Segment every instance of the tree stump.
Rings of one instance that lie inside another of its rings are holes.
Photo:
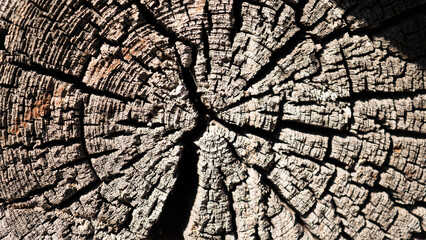
[[[426,85],[425,80],[426,46],[426,1],[378,0],[209,0],[0,0],[0,239],[343,239],[426,239]]]

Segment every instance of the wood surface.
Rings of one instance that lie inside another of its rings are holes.
[[[78,0],[0,0],[0,239],[325,239],[426,239],[426,0]]]

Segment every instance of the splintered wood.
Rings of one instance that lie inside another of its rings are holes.
[[[426,1],[379,0],[254,0],[246,1],[224,0],[0,0],[0,239],[161,239],[168,237],[177,239],[426,239],[426,85],[425,81],[426,51]],[[182,177],[179,170],[183,161],[197,169],[190,174],[198,179],[192,204],[185,216],[167,216],[166,210],[172,195],[186,195],[174,188]],[[178,218],[186,226],[179,230],[179,236],[171,236],[162,225],[162,218]]]

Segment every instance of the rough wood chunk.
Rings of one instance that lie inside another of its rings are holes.
[[[370,163],[375,165],[379,167],[383,165],[386,160],[390,146],[390,135],[385,133],[384,130],[380,132],[375,132],[369,133],[365,135],[360,135],[356,137],[350,136],[343,136],[345,137],[337,136],[333,137],[331,144],[331,152],[330,157],[342,162],[348,167],[346,168],[352,168],[355,164],[360,165],[366,163]]]
[[[426,107],[426,95],[421,95],[413,98],[389,99],[374,99],[366,101],[359,101],[355,102],[354,111],[354,119],[355,123],[352,128],[362,132],[373,131],[383,127],[392,130],[396,130],[426,133],[426,129],[425,120],[426,116],[425,111]]]
[[[284,105],[283,110],[283,114],[282,119],[288,121],[293,121],[307,124],[335,129],[342,130],[347,126],[352,113],[349,104],[344,102],[338,103],[326,102],[322,104],[299,105],[296,103],[289,103]]]

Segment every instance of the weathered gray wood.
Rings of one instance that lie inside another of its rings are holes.
[[[196,192],[191,210],[179,220],[185,225],[177,237],[190,239],[426,239],[426,89],[425,77],[426,49],[426,1],[378,0],[251,0],[247,1],[217,0],[0,0],[0,239],[146,239],[172,237],[162,225],[163,219],[172,218],[165,210],[172,196]],[[196,166],[197,189],[176,193],[176,182],[184,177],[177,169],[185,162]]]

